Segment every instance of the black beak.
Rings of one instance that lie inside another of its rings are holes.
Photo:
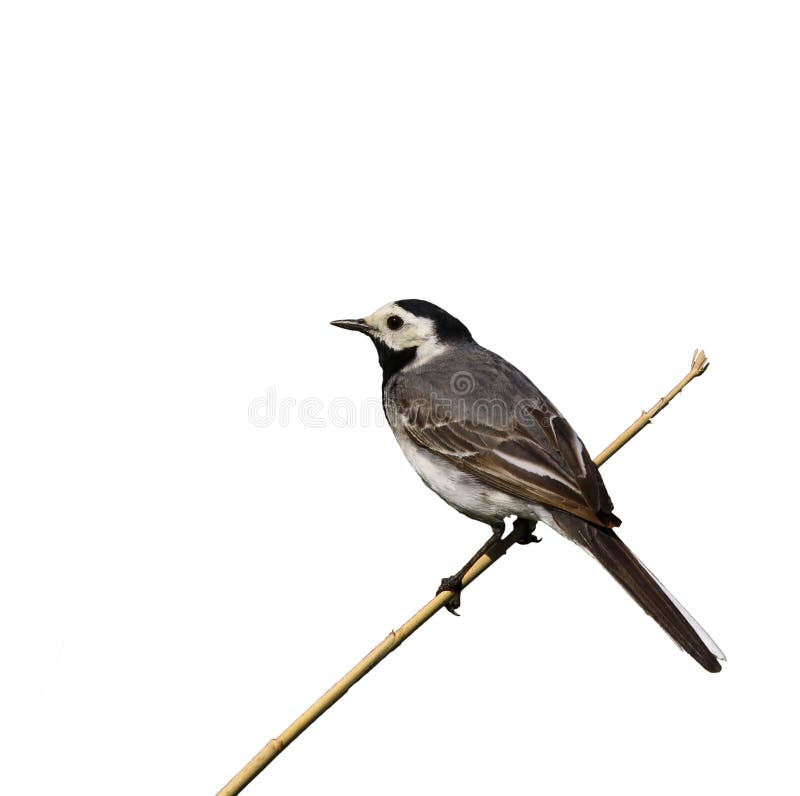
[[[347,320],[337,320],[331,321],[331,324],[340,328],[357,331],[368,334],[371,330],[373,328],[363,320],[365,319],[349,319]]]

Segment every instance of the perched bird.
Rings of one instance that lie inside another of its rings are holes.
[[[620,524],[598,469],[580,438],[554,406],[524,374],[501,357],[477,344],[464,324],[437,305],[414,299],[390,303],[361,319],[332,321],[332,325],[365,333],[375,345],[383,373],[383,407],[401,449],[424,483],[457,511],[491,526],[494,535],[479,553],[503,535],[505,518],[514,514],[527,530],[521,541],[539,541],[531,532],[539,520],[592,554],[681,648],[709,672],[720,671],[724,654],[708,634],[625,545],[613,529]],[[464,569],[444,581],[442,587],[458,593]]]

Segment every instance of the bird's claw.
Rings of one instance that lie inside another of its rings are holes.
[[[534,530],[537,522],[528,520],[518,519],[514,523],[514,528],[522,531],[520,538],[517,541],[518,544],[523,545],[542,542],[542,538],[535,535]]]
[[[452,596],[445,606],[450,613],[456,616],[460,616],[456,609],[460,607],[461,600],[460,596],[463,585],[461,578],[457,576],[450,576],[442,579],[436,593],[437,595],[445,591],[452,592]]]

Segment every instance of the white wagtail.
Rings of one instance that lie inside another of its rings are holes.
[[[423,300],[403,300],[388,304],[362,319],[332,321],[333,325],[362,332],[374,342],[383,372],[383,406],[389,423],[404,454],[425,484],[459,512],[490,525],[494,534],[479,554],[503,536],[505,518],[515,514],[525,531],[521,541],[539,541],[531,533],[537,521],[543,522],[593,555],[670,637],[708,671],[718,672],[725,657],[715,642],[617,536],[613,529],[620,524],[600,474],[580,438],[552,404],[524,374],[501,357],[477,344],[463,323],[437,306]],[[465,568],[440,586],[456,593],[450,608],[458,607],[458,593]]]

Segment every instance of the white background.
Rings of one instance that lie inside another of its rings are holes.
[[[162,3],[7,3],[0,14],[0,259],[0,524],[2,792],[10,793],[211,794],[389,631],[409,617],[485,538],[486,529],[455,513],[419,482],[382,423],[333,425],[327,409],[337,396],[368,405],[379,396],[380,373],[369,341],[326,325],[331,318],[360,316],[393,299],[415,297],[438,302],[466,322],[478,340],[518,364],[555,402],[597,452],[684,374],[697,344],[709,353],[711,369],[603,470],[628,542],[711,632],[730,658],[721,675],[708,675],[669,641],[595,563],[546,528],[542,545],[516,549],[465,593],[462,618],[438,615],[316,724],[250,787],[247,793],[600,793],[796,792],[798,554],[795,284],[799,208],[798,25],[793,3]],[[277,400],[320,398],[323,428],[309,427],[293,409],[285,425],[251,423],[247,408],[274,387]]]

